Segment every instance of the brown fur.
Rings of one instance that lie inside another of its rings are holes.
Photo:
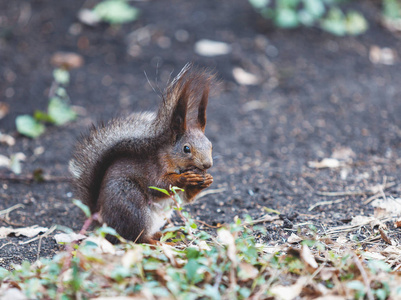
[[[123,119],[117,119],[93,128],[88,135],[83,137],[77,145],[69,168],[75,177],[74,184],[79,198],[90,207],[92,212],[99,212],[102,221],[114,228],[124,238],[140,242],[155,243],[155,214],[163,214],[164,210],[158,208],[158,203],[162,204],[168,201],[163,193],[150,189],[149,186],[154,186],[168,190],[172,185],[184,188],[183,199],[187,202],[192,202],[197,194],[212,183],[213,177],[205,171],[212,166],[211,144],[204,135],[209,88],[212,77],[205,72],[193,71],[187,65],[168,87],[156,115],[136,115]],[[183,151],[185,145],[191,149],[190,154]]]

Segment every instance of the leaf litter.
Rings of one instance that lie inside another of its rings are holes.
[[[19,291],[27,298],[53,298],[57,295],[69,298],[91,298],[133,297],[129,299],[226,299],[230,298],[247,299],[340,299],[364,296],[370,299],[395,299],[401,296],[401,252],[398,242],[388,245],[380,236],[379,230],[388,231],[387,225],[393,218],[376,218],[372,216],[355,216],[349,225],[335,227],[320,231],[306,226],[294,233],[283,243],[269,243],[258,241],[255,235],[267,233],[261,224],[275,221],[277,216],[264,216],[262,221],[235,218],[235,224],[225,225],[217,231],[217,237],[199,228],[194,228],[191,217],[183,211],[188,223],[172,231],[167,228],[164,234],[169,234],[170,245],[164,243],[154,246],[123,241],[117,245],[110,244],[105,238],[105,234],[113,234],[113,230],[103,227],[92,233],[81,233],[57,234],[53,237],[59,242],[66,245],[66,250],[62,251],[52,259],[43,259],[34,264],[14,265],[14,270],[10,271],[0,268],[0,299]],[[37,234],[48,229],[35,226],[22,229],[18,234]],[[357,232],[359,237],[366,236],[380,237],[372,242],[354,239]],[[17,291],[13,282],[18,282]],[[15,229],[7,229],[15,234]]]

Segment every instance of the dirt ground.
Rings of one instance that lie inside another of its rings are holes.
[[[247,213],[254,218],[264,216],[267,208],[279,210],[281,221],[265,223],[268,233],[263,239],[270,244],[283,243],[296,229],[296,224],[314,224],[321,232],[332,226],[348,224],[354,215],[373,215],[373,207],[363,202],[373,194],[371,188],[383,183],[390,184],[384,191],[386,197],[400,197],[401,135],[401,108],[400,61],[396,59],[392,65],[374,64],[369,58],[371,46],[390,47],[401,57],[401,38],[380,26],[379,9],[370,0],[358,3],[369,20],[370,28],[363,36],[338,38],[315,29],[279,30],[254,12],[246,0],[214,1],[135,1],[131,3],[142,10],[139,20],[121,27],[111,27],[105,23],[91,28],[78,22],[77,13],[82,7],[93,5],[91,1],[14,0],[0,2],[0,101],[8,103],[11,111],[0,121],[0,130],[17,138],[14,146],[0,145],[0,154],[8,156],[21,151],[26,155],[21,177],[30,174],[37,168],[58,180],[39,183],[5,179],[12,172],[1,168],[0,211],[22,202],[24,206],[0,217],[0,226],[24,227],[34,225],[49,227],[56,224],[79,230],[84,222],[84,214],[70,202],[73,198],[71,185],[64,178],[68,176],[67,165],[75,139],[92,123],[108,119],[122,113],[155,108],[159,98],[147,82],[145,71],[150,81],[163,86],[172,71],[175,75],[185,63],[192,61],[198,66],[212,68],[217,74],[221,83],[209,101],[207,135],[213,143],[215,163],[211,171],[215,181],[210,188],[214,190],[189,208],[197,218],[212,225],[233,221],[235,216],[244,217]],[[35,140],[18,135],[15,126],[16,116],[46,109],[53,67],[50,63],[51,56],[58,51],[70,51],[82,55],[85,61],[82,67],[71,71],[71,81],[68,91],[72,104],[86,110],[76,121],[61,127],[48,126],[45,134]],[[51,234],[43,239],[23,244],[29,238],[12,236],[0,240],[0,266],[9,267],[13,263],[54,255],[59,249]],[[229,54],[205,58],[194,52],[194,44],[201,39],[221,41],[232,46]],[[241,68],[257,76],[259,84],[246,86],[238,84],[233,75],[233,68]],[[335,157],[344,165],[337,168],[313,168],[308,162]],[[400,228],[389,231],[390,238],[400,238]],[[320,205],[310,210],[311,206],[319,202],[335,200],[332,204]]]

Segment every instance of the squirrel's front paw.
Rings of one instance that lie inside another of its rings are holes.
[[[198,174],[193,171],[186,171],[186,172],[181,174],[180,181],[181,182],[183,186],[196,186],[202,184],[204,181],[204,177],[202,174]]]
[[[210,186],[213,181],[213,177],[209,174],[199,174],[192,171],[188,171],[184,173],[183,173],[180,179],[182,182],[184,186],[190,186],[194,187],[197,186],[203,188]]]
[[[213,177],[209,174],[205,174],[204,177],[204,182],[199,186],[202,188],[206,188],[210,186],[213,182]]]

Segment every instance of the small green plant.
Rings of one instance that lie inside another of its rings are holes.
[[[19,133],[32,138],[36,138],[45,132],[45,127],[44,123],[50,123],[59,126],[66,124],[66,123],[76,119],[76,114],[69,105],[69,98],[66,89],[69,83],[70,77],[69,72],[64,69],[54,69],[53,76],[54,80],[50,89],[49,98],[49,102],[47,112],[36,110],[33,116],[29,115],[21,115],[16,118],[16,126]]]
[[[394,20],[401,19],[401,1],[399,0],[383,0],[383,14],[384,18],[391,20]]]
[[[295,298],[316,298],[316,290],[309,287],[321,286],[326,297],[333,296],[360,299],[369,295],[371,299],[398,299],[401,293],[401,275],[391,271],[389,265],[381,261],[372,260],[367,262],[348,250],[349,254],[335,253],[319,246],[320,241],[308,240],[304,244],[316,249],[314,256],[319,258],[317,266],[311,267],[303,252],[295,246],[274,247],[274,251],[265,250],[265,244],[258,244],[255,238],[256,234],[266,235],[265,227],[255,225],[249,216],[243,221],[237,217],[233,224],[223,226],[213,233],[200,229],[193,218],[179,206],[179,188],[173,188],[169,191],[163,189],[155,188],[172,198],[177,205],[176,209],[184,221],[183,225],[165,229],[163,239],[178,243],[173,246],[164,243],[159,245],[136,244],[126,241],[117,234],[115,230],[103,225],[79,244],[74,242],[65,244],[66,249],[50,259],[43,259],[33,265],[27,262],[15,266],[12,272],[0,267],[0,296],[9,289],[17,287],[29,299],[85,299],[103,297],[113,298],[126,296],[141,299],[257,299],[278,298],[289,293]],[[80,207],[88,218],[80,233],[84,235],[91,222],[97,216],[90,214],[88,207],[76,200],[75,204]],[[122,243],[113,246],[105,240],[106,235],[116,236]],[[360,272],[368,273],[369,286]],[[356,259],[360,267],[355,265]]]
[[[315,26],[333,34],[341,36],[346,35],[357,35],[366,31],[368,27],[366,19],[358,12],[352,10],[344,12],[337,6],[345,0],[278,0],[274,1],[268,0],[249,0],[252,6],[264,17],[272,20],[276,26],[283,28],[293,28],[301,26],[310,27]]]
[[[98,18],[103,21],[107,22],[111,24],[121,24],[134,21],[138,19],[139,15],[139,10],[136,8],[130,5],[124,0],[104,0],[98,4],[94,7],[93,11]]]

